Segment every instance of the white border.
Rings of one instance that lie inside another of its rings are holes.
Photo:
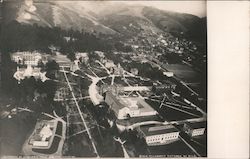
[[[249,1],[208,1],[207,4],[208,28],[208,158],[249,158],[249,35]]]

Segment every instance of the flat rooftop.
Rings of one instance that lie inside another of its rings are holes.
[[[34,146],[36,146],[32,144],[34,144],[38,142],[40,143],[45,142],[51,142],[50,140],[53,134],[54,134],[53,132],[54,128],[56,125],[57,124],[52,121],[44,121],[46,120],[39,122],[36,124],[35,130],[31,138],[30,139],[29,144],[31,144]],[[44,134],[46,137],[43,139]],[[49,134],[51,135],[48,135]]]
[[[138,130],[144,134],[145,136],[158,135],[167,133],[178,132],[178,130],[173,126],[169,124],[170,125],[148,125],[139,127]]]
[[[117,99],[121,101],[120,102],[125,106],[128,107],[132,110],[134,110],[139,109],[141,113],[142,112],[148,112],[155,111],[151,106],[144,101],[145,100],[139,97],[123,97],[121,98]]]
[[[144,99],[140,97],[121,97],[114,95],[110,92],[107,92],[107,95],[111,97],[113,101],[114,100],[116,104],[116,105],[111,108],[115,110],[116,111],[117,111],[125,107],[129,108],[131,110],[140,110],[140,112],[149,112],[156,111],[147,103],[146,103]]]
[[[164,120],[162,119],[157,115],[152,115],[150,116],[144,116],[136,117],[132,117],[128,119],[120,119],[116,121],[118,123],[116,124],[127,126],[133,125],[133,124],[146,122],[151,121],[162,122],[163,124]]]

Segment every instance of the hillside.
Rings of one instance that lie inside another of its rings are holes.
[[[188,14],[184,14],[164,11],[151,7],[126,5],[121,2],[114,3],[106,2],[73,2],[58,1],[50,2],[52,1],[45,3],[31,3],[33,4],[22,3],[14,4],[14,2],[6,2],[6,13],[9,7],[11,12],[11,17],[7,18],[16,19],[19,23],[28,24],[32,24],[36,23],[40,26],[52,27],[56,26],[66,30],[71,29],[88,32],[93,32],[107,34],[134,36],[141,32],[154,33],[168,32],[171,33],[183,33],[192,38],[196,38],[202,34],[203,36],[204,28],[204,24],[201,18]],[[18,7],[14,6],[18,5]]]

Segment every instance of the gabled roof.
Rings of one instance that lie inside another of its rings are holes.
[[[110,103],[106,103],[108,104],[112,103],[112,105],[110,105],[111,109],[117,114],[119,113],[119,110],[123,109],[125,106],[122,104],[121,103],[115,95],[114,95],[109,91],[106,92],[106,97],[105,101],[107,102],[107,99],[110,98],[111,98],[112,101]]]

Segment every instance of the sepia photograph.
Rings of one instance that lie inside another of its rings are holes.
[[[119,1],[105,0],[101,1],[65,0],[2,0],[0,6],[0,157],[14,156],[19,157],[100,158],[172,158],[207,157],[207,31],[207,1]]]

